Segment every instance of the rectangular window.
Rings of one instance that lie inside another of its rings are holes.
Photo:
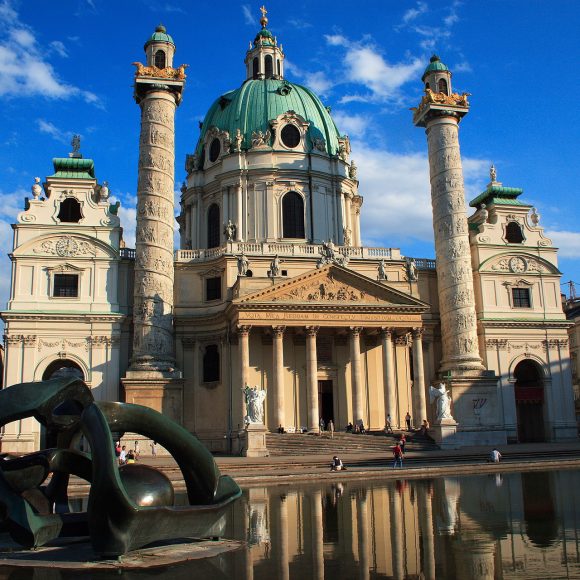
[[[526,288],[512,288],[513,308],[531,308],[530,289]]]
[[[206,278],[206,300],[208,301],[221,299],[221,277],[216,277],[212,278]]]
[[[76,274],[54,274],[54,286],[53,297],[78,297],[79,276]]]

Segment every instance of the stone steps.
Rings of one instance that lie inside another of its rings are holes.
[[[350,434],[342,433],[335,433],[333,439],[326,432],[321,435],[303,434],[287,434],[267,433],[266,438],[267,446],[271,456],[298,456],[344,454],[349,453],[388,453],[394,445],[399,433],[392,435],[387,435],[381,432],[365,434]],[[430,440],[416,433],[408,434],[407,441],[407,451],[426,451],[438,449],[437,445]]]

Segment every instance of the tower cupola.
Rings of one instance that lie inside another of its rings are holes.
[[[451,79],[452,75],[447,66],[440,60],[439,56],[434,54],[430,59],[430,63],[426,68],[422,77],[422,80],[425,84],[425,90],[429,89],[435,93],[442,93],[448,96],[452,94]]]
[[[245,62],[247,73],[246,80],[257,79],[283,79],[284,59],[284,54],[282,49],[282,45],[278,45],[277,40],[267,28],[268,21],[266,8],[263,5],[261,9],[262,15],[260,22],[262,28],[257,34],[253,42],[252,41],[246,54]]]
[[[173,66],[173,58],[175,51],[175,45],[171,36],[167,32],[165,26],[159,23],[154,32],[144,45],[146,56],[147,66],[154,66],[159,69]]]

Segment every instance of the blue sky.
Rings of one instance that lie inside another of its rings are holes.
[[[546,230],[560,248],[560,265],[565,279],[580,281],[580,225],[578,221],[579,113],[580,3],[572,1],[490,0],[484,2],[400,1],[349,2],[320,0],[316,2],[275,0],[267,3],[270,30],[284,46],[287,79],[312,87],[331,108],[340,130],[350,135],[364,202],[362,213],[363,244],[400,247],[405,255],[433,257],[426,140],[423,131],[412,126],[410,107],[415,106],[422,93],[421,74],[433,51],[454,71],[454,90],[472,92],[470,113],[462,122],[460,135],[468,199],[475,197],[489,181],[488,168],[492,160],[504,185],[524,188],[523,200],[538,206]],[[176,121],[176,190],[184,177],[184,154],[193,151],[199,133],[198,124],[216,96],[241,84],[246,73],[243,61],[248,44],[259,28],[259,3],[162,0],[62,0],[58,2],[0,0],[0,22],[4,30],[0,42],[0,118],[0,245],[5,253],[11,249],[11,227],[36,175],[44,177],[52,172],[51,157],[68,155],[72,133],[81,134],[83,155],[94,158],[98,180],[108,180],[112,194],[122,201],[122,217],[128,245],[133,244],[139,121],[139,110],[132,100],[133,61],[144,59],[143,44],[160,21],[177,42],[176,64],[189,63],[186,91]],[[9,282],[9,259],[1,257],[0,302],[4,306]]]

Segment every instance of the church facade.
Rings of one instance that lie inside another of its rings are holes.
[[[348,137],[340,133],[329,110],[313,92],[284,78],[284,53],[262,15],[262,26],[245,56],[246,78],[240,87],[218,97],[207,112],[195,150],[185,160],[186,177],[179,202],[180,248],[173,251],[174,119],[185,82],[185,67],[173,67],[175,43],[161,26],[145,44],[146,66],[137,62],[134,97],[141,110],[136,249],[124,248],[116,206],[109,203],[107,182],[97,183],[93,160],[83,158],[76,142],[69,157],[53,159],[55,172],[42,184],[38,178],[15,224],[10,302],[2,315],[5,325],[5,386],[67,374],[82,376],[98,398],[150,405],[180,422],[213,451],[265,455],[264,431],[318,431],[321,420],[343,430],[349,423],[382,430],[389,414],[395,427],[403,427],[408,412],[417,428],[427,419],[440,445],[495,444],[519,441],[558,441],[576,438],[567,320],[561,306],[556,249],[544,235],[537,211],[520,200],[521,190],[500,184],[492,167],[488,188],[470,204],[474,211],[467,217],[458,134],[459,122],[469,110],[467,96],[452,92],[450,70],[434,56],[423,74],[425,95],[413,114],[413,123],[427,131],[437,260],[404,257],[398,248],[363,247],[360,219],[364,206]],[[30,419],[5,426],[3,450],[28,451],[38,447],[42,434],[38,423]],[[243,390],[246,385],[266,391],[263,426],[252,423]],[[430,385],[443,383],[452,405],[446,414],[430,403]]]

